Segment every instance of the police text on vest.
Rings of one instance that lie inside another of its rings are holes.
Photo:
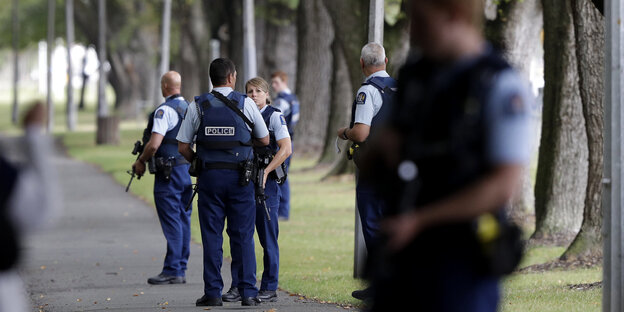
[[[235,134],[235,127],[205,127],[205,135],[208,136],[234,136]]]

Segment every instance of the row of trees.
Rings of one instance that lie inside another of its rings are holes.
[[[500,1],[488,0],[486,32],[489,39],[505,51],[509,60],[528,76],[530,58],[544,51],[545,88],[537,175],[534,189],[530,170],[525,175],[525,180],[514,201],[512,213],[521,220],[535,211],[536,229],[532,239],[568,244],[576,237],[563,258],[601,257],[601,195],[603,132],[603,75],[604,25],[601,0],[516,0]],[[266,78],[275,70],[284,70],[291,77],[289,82],[300,98],[302,119],[297,128],[297,153],[319,156],[319,164],[333,164],[332,173],[348,171],[348,162],[332,153],[336,128],[348,123],[352,98],[363,79],[359,65],[359,52],[367,37],[369,1],[353,0],[255,0],[255,31],[259,75]],[[136,104],[148,100],[156,101],[160,35],[163,2],[155,0],[107,0],[106,4],[107,20],[106,54],[111,66],[109,78],[116,95],[115,111],[124,118],[134,117]],[[208,66],[215,53],[232,58],[243,73],[243,40],[242,1],[224,1],[177,0],[172,2],[171,45],[171,68],[180,72],[183,78],[183,95],[189,99],[209,89]],[[406,0],[385,0],[385,45],[389,60],[389,73],[394,75],[405,60],[409,49],[408,21],[405,10]],[[19,48],[45,37],[45,25],[34,21],[45,19],[46,5],[39,0],[20,0]],[[74,14],[77,30],[76,41],[98,46],[97,0],[76,0]],[[65,25],[62,18],[63,1],[57,0],[56,36],[62,37]],[[0,24],[9,27],[11,18],[6,9],[0,16]],[[0,47],[9,45],[12,39],[4,31],[0,36]],[[219,52],[211,48],[213,42],[220,42]],[[244,81],[240,79],[237,88],[241,91]],[[0,4],[10,5],[10,0],[0,0]]]

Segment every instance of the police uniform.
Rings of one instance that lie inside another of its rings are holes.
[[[253,159],[252,138],[262,138],[268,135],[268,131],[262,120],[262,116],[252,100],[228,87],[218,87],[213,90],[229,98],[255,126],[252,130],[241,117],[210,93],[195,97],[195,103],[190,105],[176,140],[185,143],[191,143],[196,134],[197,151],[196,156],[203,164],[203,169],[198,177],[198,211],[202,237],[204,264],[204,295],[209,298],[221,298],[223,285],[221,270],[223,258],[222,245],[223,241],[222,234],[226,217],[228,221],[227,233],[230,237],[232,259],[240,262],[239,279],[238,287],[240,294],[245,298],[257,296],[256,279],[256,265],[253,236],[256,212],[253,181],[241,187],[239,163]]]
[[[399,213],[406,207],[423,207],[449,197],[479,181],[499,165],[526,165],[530,159],[530,114],[533,98],[526,84],[500,55],[488,46],[481,55],[446,65],[425,59],[408,62],[401,70],[397,106],[392,115],[390,127],[403,136],[402,164],[413,163],[418,170],[408,170],[406,165],[393,169],[398,175],[396,184],[388,183],[385,193],[389,203],[389,214]],[[493,259],[485,253],[476,233],[477,221],[469,221],[434,226],[423,231],[402,251],[389,257],[389,262],[384,264],[385,271],[377,275],[374,283],[376,291],[373,310],[380,311],[399,309],[407,305],[419,311],[496,311],[499,298],[499,273],[486,264]],[[500,224],[505,224],[502,206],[499,213]]]
[[[396,81],[388,75],[387,71],[383,70],[374,73],[367,77],[358,91],[352,107],[352,115],[350,125],[351,129],[357,122],[371,127],[371,134],[382,123],[387,114],[390,104],[390,89],[396,90]],[[361,219],[363,235],[365,240],[366,246],[370,249],[373,245],[379,229],[378,223],[385,208],[385,204],[381,197],[375,189],[372,182],[359,176],[356,186],[356,196],[358,211]]]
[[[278,210],[280,203],[281,192],[278,184],[273,174],[269,174],[265,187],[266,203],[270,216],[270,221],[267,217],[265,207],[260,204],[256,203],[256,228],[259,240],[264,250],[263,257],[263,265],[264,269],[262,277],[260,291],[267,290],[276,291],[278,284],[279,262],[279,257],[278,236],[279,232],[278,219]],[[270,141],[269,145],[259,153],[268,153],[275,155],[279,148],[277,141],[290,137],[286,120],[279,109],[266,104],[260,111],[269,131]],[[238,278],[239,262],[232,260],[232,285],[238,285]]]
[[[190,252],[189,246],[190,242],[190,222],[191,208],[186,212],[186,207],[191,199],[192,189],[190,176],[188,172],[189,164],[178,151],[176,136],[178,132],[188,105],[184,98],[178,94],[167,97],[165,102],[158,107],[154,112],[152,133],[157,133],[164,136],[163,140],[155,154],[155,159],[161,159],[156,162],[164,163],[169,161],[172,167],[170,177],[166,177],[162,167],[157,167],[154,184],[154,198],[157,212],[167,244],[167,250],[162,271],[163,275],[184,277]]]
[[[273,107],[280,110],[284,116],[288,129],[289,134],[292,141],[294,138],[294,129],[300,117],[299,111],[300,107],[299,101],[289,88],[286,89],[278,93]],[[280,201],[279,212],[278,214],[280,218],[288,219],[290,210],[290,192],[288,178],[283,184],[279,185],[282,195]],[[288,171],[292,155],[285,160],[286,168],[286,174]],[[293,149],[294,151],[294,144]]]

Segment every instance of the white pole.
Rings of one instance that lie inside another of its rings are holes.
[[[54,45],[54,37],[55,15],[55,8],[56,0],[49,0],[48,3],[47,45],[47,85],[46,89],[47,93],[47,111],[48,115],[47,124],[47,129],[48,133],[52,133],[54,122],[54,105],[52,97],[52,67],[51,56],[53,51]]]
[[[368,42],[375,42],[379,43],[383,45],[384,25],[384,0],[370,0],[369,19],[369,29]]]
[[[624,35],[620,20],[624,13],[624,7],[619,0],[607,0],[605,9],[606,17],[606,32],[605,101],[605,146],[603,206],[604,212],[603,230],[605,235],[604,239],[603,296],[603,312],[621,312],[624,308],[623,268],[624,264],[623,252],[624,236],[622,230],[624,224],[622,212],[622,204],[624,200],[623,169],[622,122],[624,112],[621,108],[623,104],[624,80],[623,81]]]
[[[245,81],[257,76],[257,61],[256,56],[255,33],[254,8],[254,4],[253,0],[243,0],[243,32],[244,40],[243,38],[244,61],[244,77]]]
[[[67,87],[67,126],[70,131],[74,131],[76,124],[76,109],[74,101],[73,92],[73,77],[72,56],[71,51],[74,41],[74,29],[73,6],[73,0],[66,0],[66,13],[66,26],[67,48],[67,74],[68,78]]]
[[[98,47],[99,69],[98,98],[98,102],[97,117],[106,117],[108,114],[108,110],[105,91],[107,82],[106,72],[104,67],[106,60],[106,0],[98,0]]]
[[[161,60],[159,76],[157,80],[158,85],[156,89],[158,94],[157,98],[160,99],[160,79],[169,69],[170,57],[170,32],[171,10],[171,0],[165,0],[164,2],[162,28],[161,55]],[[159,99],[158,103],[156,104],[161,104]]]
[[[211,55],[211,62],[216,59],[219,58],[220,58],[220,52],[221,44],[219,40],[217,39],[211,39],[210,41]],[[212,90],[213,86],[211,81],[209,78],[209,90]]]

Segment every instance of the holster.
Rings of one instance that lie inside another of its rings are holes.
[[[251,159],[247,159],[249,160],[244,161],[239,164],[240,170],[239,169],[240,174],[239,183],[242,186],[247,186],[252,179],[254,174],[254,161]]]

